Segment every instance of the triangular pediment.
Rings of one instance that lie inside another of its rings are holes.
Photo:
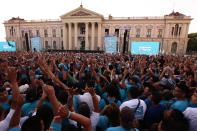
[[[103,18],[103,15],[97,13],[90,10],[86,9],[81,6],[80,7],[69,12],[61,16],[60,15],[61,19],[75,17],[96,17]]]
[[[83,12],[85,11],[79,11],[77,12],[76,12],[70,15],[71,16],[91,16],[91,14],[89,13]]]

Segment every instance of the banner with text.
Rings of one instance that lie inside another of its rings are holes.
[[[132,42],[131,45],[131,54],[138,54],[153,55],[158,55],[159,51],[159,48],[160,42]]]
[[[115,36],[106,36],[105,39],[105,52],[108,53],[117,53],[117,37]]]
[[[16,49],[15,42],[13,41],[8,41],[6,42],[0,42],[0,51],[16,51]]]
[[[32,51],[39,51],[37,52],[41,51],[41,42],[40,37],[32,37],[31,40],[31,47]]]

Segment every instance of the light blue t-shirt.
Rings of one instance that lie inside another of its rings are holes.
[[[54,128],[53,129],[53,131],[61,131],[61,127],[62,129],[61,124],[57,123],[51,123],[50,127]]]
[[[38,79],[42,77],[42,75],[35,75],[36,77],[36,79]]]
[[[76,96],[73,96],[73,106],[76,113],[77,111],[78,104],[79,104],[77,99]]]
[[[100,131],[104,131],[108,128],[109,124],[109,121],[107,116],[99,116],[99,119],[97,125],[98,128],[102,130]]]
[[[127,130],[122,127],[118,126],[119,127],[111,127],[106,130],[107,131],[135,131],[139,131],[139,130],[135,128],[134,130],[133,129],[129,130]]]
[[[196,104],[191,101],[189,103],[189,107],[197,108],[197,104]]]
[[[120,98],[123,103],[126,98],[126,93],[125,89],[123,89],[119,88]]]
[[[10,104],[11,98],[12,100],[12,95],[9,95],[8,98],[8,103],[6,103],[0,102],[0,104],[3,106],[1,106],[4,111],[9,110],[11,106]]]
[[[127,84],[126,87],[125,100],[123,101],[127,101],[130,100],[129,96],[128,95],[129,89],[133,87],[135,87],[135,85]]]
[[[13,128],[9,129],[9,131],[21,131],[21,129],[19,128]]]
[[[42,70],[38,67],[35,71],[37,72],[35,73],[40,73],[41,71]]]
[[[149,98],[148,98],[143,101],[146,103],[147,109],[149,109],[152,104],[153,103],[151,103]]]
[[[102,87],[99,85],[95,84],[95,86],[94,86],[96,90],[96,94],[101,94],[102,90]]]
[[[64,64],[65,65],[62,64],[60,64],[59,63],[58,68],[61,69],[62,65],[64,66],[64,71],[68,71],[68,67]]]
[[[22,114],[26,116],[31,116],[34,112],[35,109],[38,102],[38,101],[38,100],[31,103],[25,103],[22,107]]]
[[[186,100],[182,100],[184,101],[177,101],[171,105],[170,109],[176,109],[182,112],[186,111],[185,110],[189,105],[188,101]]]
[[[21,78],[22,76],[22,79],[27,79],[28,78],[26,74],[22,74]]]
[[[168,104],[170,103],[166,100],[161,100],[159,104],[163,105],[167,108],[165,109],[168,109]]]
[[[101,97],[102,98],[107,98],[108,94],[107,92],[104,92]]]

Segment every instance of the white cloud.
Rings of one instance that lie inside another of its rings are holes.
[[[195,0],[140,0],[82,0],[83,6],[88,9],[103,14],[106,18],[110,14],[117,17],[146,16],[163,16],[172,12],[174,6],[174,10],[190,16],[195,19],[191,22],[189,32],[197,32],[197,7],[196,9],[197,1]],[[0,15],[0,41],[5,41],[5,29],[2,23],[7,20],[13,17],[18,17],[18,16],[27,20],[38,19],[58,19],[61,15],[80,6],[81,0],[1,0]]]

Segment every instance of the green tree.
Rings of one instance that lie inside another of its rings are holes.
[[[195,51],[196,53],[197,49],[197,31],[196,33],[192,33],[188,35],[189,41],[188,40],[187,52],[190,52]]]
[[[85,41],[82,41],[81,44],[81,46],[80,50],[85,50]]]

